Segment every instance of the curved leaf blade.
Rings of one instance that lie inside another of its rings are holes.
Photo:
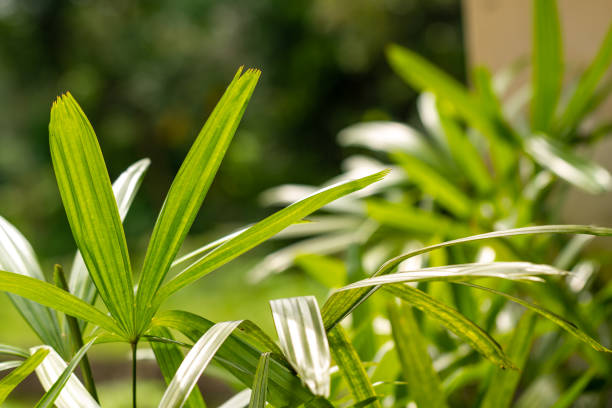
[[[142,317],[146,310],[151,307],[151,303],[182,244],[199,210],[241,119],[259,78],[261,71],[250,69],[243,74],[241,67],[219,102],[204,125],[181,166],[171,186],[157,220],[150,240],[138,286],[137,299],[137,314]]]
[[[99,408],[98,402],[96,402],[76,376],[72,373],[78,363],[77,360],[74,365],[69,366],[53,349],[48,346],[39,346],[31,350],[43,351],[49,354],[36,369],[36,374],[44,389],[48,391],[43,398],[56,398],[55,405],[59,408],[69,408],[73,407],[92,408]],[[95,340],[87,344],[87,349],[91,346]],[[85,353],[81,353],[78,360],[80,360]],[[75,361],[73,357],[71,363]]]
[[[96,340],[95,337],[87,343],[77,352],[63,371],[57,378],[51,387],[43,385],[47,391],[37,404],[35,408],[46,408],[53,407],[57,400],[61,395],[62,402],[57,401],[57,406],[68,405],[68,400],[65,395],[76,393],[76,390],[70,390],[71,387],[75,386],[75,381],[69,382],[70,379],[77,380],[73,373],[79,363]],[[42,372],[51,369],[47,367],[46,360],[37,368],[37,374],[41,372],[40,377],[47,378],[51,378],[50,373],[42,374]],[[93,397],[88,398],[83,395],[81,389],[78,400],[79,404],[89,405],[93,407],[97,405],[90,404]],[[48,352],[54,350],[47,346],[42,346],[31,350],[46,349]],[[69,389],[64,393],[65,387]]]
[[[53,105],[49,124],[51,155],[58,185],[71,230],[91,277],[111,315],[116,318],[125,332],[132,333],[134,329],[134,315],[133,311],[134,299],[131,267],[124,233],[105,163],[94,131],[86,116],[74,98],[68,93],[56,99]]]
[[[377,173],[355,180],[344,182],[337,185],[328,187],[275,213],[254,225],[209,253],[199,261],[174,278],[161,288],[156,299],[158,303],[180,289],[214,270],[271,237],[285,228],[315,211],[332,201],[363,188],[381,179],[386,175],[387,171]]]
[[[0,269],[37,279],[42,281],[46,281],[30,243],[12,224],[0,216]],[[66,355],[68,351],[63,338],[58,318],[54,311],[39,304],[9,293],[9,297],[19,312],[43,342],[51,345],[61,352]]]
[[[303,381],[315,395],[328,397],[330,392],[330,369],[331,357],[327,338],[316,299],[312,296],[299,297],[271,300],[270,304],[276,329],[278,334],[281,347],[287,359]]]
[[[395,296],[403,300],[427,314],[433,317],[459,337],[463,339],[473,348],[485,357],[500,367],[515,369],[514,365],[508,358],[497,342],[477,325],[456,310],[436,300],[425,293],[419,290],[403,284],[394,284],[383,288]]]
[[[0,381],[0,406],[5,401],[8,396],[14,389],[18,385],[28,376],[34,371],[48,354],[48,350],[39,350],[34,353],[18,367],[16,368],[3,378]]]
[[[174,377],[167,388],[159,404],[159,408],[178,408],[183,406],[204,370],[210,362],[217,351],[234,330],[240,325],[241,321],[231,321],[214,324],[196,343],[188,353],[181,364],[178,368]]]
[[[589,336],[583,331],[571,322],[556,314],[535,304],[526,301],[515,297],[506,293],[490,288],[468,283],[461,283],[461,284],[483,290],[502,296],[513,302],[517,303],[546,318],[577,338],[589,345],[595,350],[605,352],[612,353],[612,349],[605,347]]]
[[[18,295],[46,306],[83,320],[87,321],[103,328],[111,333],[118,334],[124,333],[113,319],[94,307],[73,295],[48,283],[32,278],[9,272],[0,271],[0,290]]]

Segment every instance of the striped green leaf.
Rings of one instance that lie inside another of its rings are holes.
[[[597,87],[601,79],[607,71],[612,61],[612,24],[606,34],[597,54],[586,71],[582,75],[563,113],[559,118],[555,131],[561,136],[567,136],[579,123],[582,118],[588,111],[592,100],[597,97],[596,92]]]
[[[285,228],[315,211],[332,201],[363,188],[383,178],[388,173],[384,171],[355,180],[344,182],[324,189],[275,213],[254,225],[242,233],[221,245],[184,271],[162,287],[156,299],[158,304],[168,296],[214,270],[271,237]]]
[[[341,326],[336,326],[327,333],[332,357],[338,366],[340,373],[349,386],[351,392],[353,396],[354,401],[365,401],[373,398],[370,406],[376,408],[380,408],[381,404],[378,400],[374,389],[367,374],[364,366],[355,349],[349,340],[344,330]]]
[[[7,360],[9,361],[4,361],[0,362],[0,372],[8,370],[14,368],[18,367],[24,362],[20,360]]]
[[[181,166],[169,190],[151,236],[138,286],[137,299],[137,314],[142,320],[141,326],[148,323],[147,319],[143,318],[179,250],[199,210],[241,119],[259,78],[261,71],[250,69],[243,74],[240,68],[217,105],[204,125]],[[144,330],[145,326],[138,329]]]
[[[14,389],[17,386],[34,371],[48,354],[48,350],[39,350],[34,353],[18,367],[5,376],[0,381],[0,405],[2,405],[8,396]]]
[[[251,386],[252,391],[249,404],[249,408],[264,408],[266,404],[269,369],[270,356],[271,352],[266,352],[261,355],[256,371],[252,387]]]
[[[547,131],[551,123],[561,91],[563,78],[563,54],[560,24],[556,0],[533,0],[533,33],[532,56],[532,85],[533,95],[531,109],[531,122],[533,131]]]
[[[222,404],[217,408],[244,408],[248,406],[250,401],[251,395],[251,389],[244,389]]]
[[[516,368],[505,354],[498,343],[489,335],[474,323],[456,310],[434,299],[425,293],[419,290],[403,284],[396,284],[385,286],[385,290],[436,319],[448,329],[459,337],[463,339],[473,348],[501,368]]]
[[[76,100],[68,93],[58,98],[53,104],[49,126],[51,154],[59,190],[74,238],[86,264],[90,275],[111,315],[116,318],[123,331],[134,335],[134,297],[131,267],[124,233],[110,180],[94,130]]]
[[[34,252],[30,244],[24,236],[12,225],[2,217],[0,217],[0,269],[19,274],[43,281],[45,278],[39,265]],[[43,343],[48,344],[60,351],[63,355],[67,355],[68,351],[67,344],[63,339],[58,317],[53,310],[34,302],[9,293],[9,297],[18,311],[39,337]]]
[[[44,382],[43,385],[46,391],[44,395],[37,403],[36,408],[50,408],[57,404],[60,408],[64,405],[70,407],[68,399],[64,397],[65,394],[79,395],[78,403],[84,405],[89,399],[82,394],[83,389],[79,389],[80,393],[77,394],[76,390],[69,389],[77,384],[83,386],[75,381],[69,382],[70,379],[77,380],[73,373],[76,368],[89,349],[97,339],[94,338],[81,347],[61,373],[53,382],[49,388],[49,383]],[[37,374],[47,371],[46,374],[39,375],[39,378],[50,378],[45,359],[41,365],[37,369]],[[41,346],[40,348],[45,349],[49,352],[53,350],[47,346]],[[63,401],[57,401],[61,394]],[[32,350],[38,350],[39,348],[35,348]]]
[[[216,352],[231,333],[240,325],[241,321],[230,321],[218,323],[211,327],[194,345],[185,357],[167,388],[159,404],[159,408],[178,408],[183,406],[204,370],[213,358]]]
[[[328,397],[330,392],[330,369],[331,357],[327,338],[316,299],[312,296],[279,299],[270,301],[270,305],[281,348],[286,358],[296,371],[302,380],[310,389],[316,395]]]
[[[574,324],[560,316],[552,312],[537,305],[515,297],[506,293],[498,291],[494,289],[468,283],[461,283],[461,284],[487,291],[506,298],[525,307],[538,314],[546,318],[554,323],[580,340],[588,344],[595,350],[612,353],[612,350],[602,345],[588,335]]]
[[[520,371],[508,370],[501,370],[497,368],[492,368],[489,375],[489,381],[480,408],[505,408],[510,407],[512,401],[522,373]],[[506,349],[509,357],[517,366],[522,371],[524,367],[531,348],[531,344],[534,337],[534,330],[536,321],[535,314],[527,312],[523,315],[519,321],[517,326],[514,330]]]
[[[285,363],[281,356],[272,354],[270,360],[268,390],[268,401],[275,406],[297,406],[313,399],[313,394],[301,384],[300,380]],[[257,349],[234,332],[223,344],[214,357],[215,361],[248,387],[252,385],[256,370],[262,351]],[[163,311],[153,321],[154,326],[160,326],[178,330],[194,342],[214,324],[208,320],[188,312],[176,311]]]
[[[589,383],[595,376],[597,374],[597,370],[593,368],[590,368],[573,383],[559,398],[550,408],[569,408],[575,405],[574,403],[582,393]]]
[[[391,302],[388,309],[396,351],[402,367],[403,377],[407,382],[410,394],[418,406],[422,408],[439,408],[448,407],[442,390],[440,380],[433,367],[432,361],[428,353],[427,344],[413,316],[411,308],[401,303]]]
[[[94,307],[75,296],[51,284],[32,278],[9,272],[0,271],[0,291],[4,291],[10,293],[15,294],[75,317],[89,322],[115,334],[124,334],[117,324],[113,319]]]
[[[396,266],[407,259],[445,247],[488,239],[498,238],[522,235],[559,233],[574,234],[583,234],[597,236],[612,236],[612,228],[578,225],[548,225],[546,226],[535,226],[485,233],[443,242],[414,250],[386,261],[373,275],[373,277],[390,273]],[[372,288],[361,288],[347,291],[334,293],[326,302],[321,310],[325,326],[328,330],[353,311],[357,306],[368,298],[376,290]]]
[[[126,169],[115,181],[112,186],[114,196],[117,203],[120,218],[122,222],[125,218],[142,182],[144,176],[150,164],[150,159],[141,159]],[[80,251],[77,251],[71,268],[69,285],[71,293],[89,303],[93,303],[97,292],[83,259]]]
[[[28,358],[30,355],[27,350],[21,348],[3,344],[0,344],[0,355],[5,355],[24,358]]]
[[[168,342],[150,341],[150,345],[155,355],[156,360],[164,378],[166,385],[169,385],[182,361],[184,360],[184,356],[178,345],[173,343]],[[185,403],[185,407],[190,408],[205,408],[206,406],[198,386],[196,384]],[[150,331],[151,335],[166,339],[173,339],[169,330],[162,327],[156,327]]]

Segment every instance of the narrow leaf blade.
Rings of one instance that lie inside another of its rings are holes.
[[[18,367],[16,368],[0,380],[0,404],[3,404],[7,397],[14,389],[18,385],[38,367],[49,352],[46,350],[39,350],[34,353]]]
[[[134,326],[133,306],[134,302],[132,275],[127,246],[123,229],[108,174],[96,136],[87,118],[76,101],[69,93],[60,97],[54,102],[51,112],[51,120],[49,125],[51,154],[58,185],[66,213],[77,245],[82,254],[89,273],[110,313],[116,318],[125,331],[131,333]]]
[[[260,76],[260,70],[248,70],[243,74],[241,68],[204,125],[179,170],[171,186],[154,228],[146,254],[138,288],[137,299],[138,314],[142,317],[145,310],[150,307],[154,296],[162,282],[182,244],[198,212],[236,130]]]
[[[178,368],[174,377],[167,388],[159,404],[159,408],[175,408],[182,407],[185,402],[188,398],[197,381],[219,348],[231,333],[235,329],[240,325],[241,321],[219,322],[209,329],[194,345]]]
[[[69,390],[64,393],[63,391],[65,387],[68,388],[74,385],[74,381],[71,385],[69,382],[70,378],[76,379],[73,373],[79,363],[96,340],[96,338],[93,338],[80,349],[74,356],[58,378],[54,382],[50,388],[45,388],[47,391],[37,404],[35,408],[46,408],[53,407],[60,395],[73,393],[74,391]],[[42,363],[40,370],[45,370],[45,363]],[[58,402],[60,406],[68,401],[64,400],[62,403]],[[85,401],[78,403],[83,403],[88,400],[85,396]],[[43,345],[41,349],[46,349]],[[48,347],[48,351],[53,350]],[[91,407],[95,406],[90,404]]]
[[[266,352],[261,355],[257,368],[252,388],[251,399],[250,397],[249,408],[265,408],[266,402],[269,369],[270,352]]]

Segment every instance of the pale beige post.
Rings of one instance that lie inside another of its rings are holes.
[[[530,56],[531,46],[532,0],[463,0],[464,23],[469,67],[484,65],[494,71],[507,66],[520,58]],[[558,0],[560,18],[563,34],[565,67],[565,81],[575,80],[575,73],[583,70],[595,54],[612,20],[612,0]],[[597,224],[608,226],[612,226],[612,193],[595,197],[572,188],[564,213],[564,222],[571,223]],[[598,145],[598,150],[589,154],[608,170],[612,170],[612,136],[608,140]],[[612,98],[608,100],[598,111],[597,117],[612,119]],[[588,155],[590,152],[580,152]]]

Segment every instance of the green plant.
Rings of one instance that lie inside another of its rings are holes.
[[[164,342],[165,348],[157,347],[156,353],[165,377],[171,380],[182,358],[177,344],[169,336],[158,311],[164,299],[209,273],[333,200],[369,185],[385,176],[383,172],[326,189],[288,207],[245,229],[206,246],[182,259],[179,267],[174,263],[173,275],[163,284],[214,177],[259,78],[260,71],[240,69],[199,134],[172,184],[155,225],[136,288],[133,281],[132,268],[121,221],[126,214],[148,165],[148,160],[138,162],[119,177],[112,188],[96,136],[84,113],[70,94],[61,95],[53,104],[49,128],[52,160],[64,207],[78,248],[69,285],[60,266],[55,269],[55,285],[47,282],[26,239],[7,220],[1,219],[0,264],[5,271],[0,272],[0,290],[10,293],[17,308],[43,342],[59,353],[55,358],[55,371],[62,357],[71,362],[40,402],[40,406],[51,406],[78,363],[82,362],[86,385],[95,400],[96,392],[86,358],[86,350],[95,342],[124,342],[130,344],[133,352],[133,405],[136,406],[136,348],[141,341]],[[239,323],[220,323],[198,341],[190,353],[191,365],[186,364],[192,387],[216,349]],[[231,371],[250,386],[256,368],[249,359],[261,353],[237,338],[227,362]],[[275,362],[272,371],[281,383],[281,392],[274,394],[275,400],[312,399],[312,394],[304,388],[301,392],[282,387],[295,382],[295,375],[281,363]],[[178,406],[189,393],[184,383],[170,382],[170,386],[161,406]],[[262,337],[261,331],[253,323],[245,323],[242,330],[252,337]],[[96,296],[100,297],[109,314],[92,305]],[[8,354],[18,357],[30,356],[21,349]],[[22,367],[29,367],[33,357],[29,357]],[[68,324],[60,323],[65,314]],[[93,339],[84,345],[84,338]]]

